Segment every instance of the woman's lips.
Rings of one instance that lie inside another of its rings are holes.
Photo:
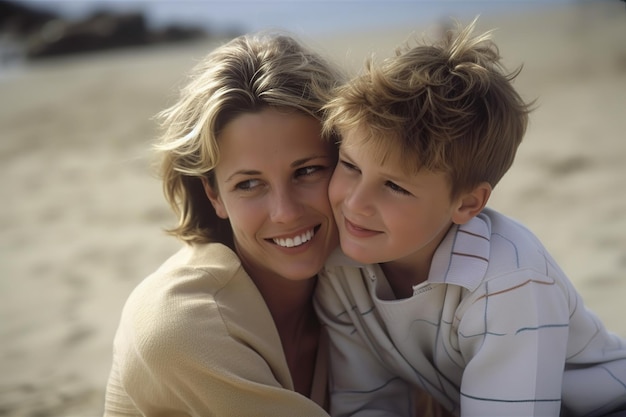
[[[284,238],[273,238],[272,241],[276,244],[282,247],[288,247],[286,248],[296,247],[301,245],[311,240],[315,233],[314,227],[304,232],[298,234],[292,237]]]

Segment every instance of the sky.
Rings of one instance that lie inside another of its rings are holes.
[[[307,35],[327,34],[335,32],[391,27],[398,25],[422,24],[444,16],[453,15],[458,18],[471,18],[478,15],[513,11],[517,9],[542,7],[576,0],[427,0],[286,0],[278,1],[256,0],[139,0],[132,1],[112,0],[19,0],[20,3],[39,6],[59,13],[69,18],[84,18],[96,10],[100,9],[124,12],[141,11],[145,14],[150,25],[156,28],[175,23],[184,25],[199,26],[210,31],[234,29],[240,31],[252,31],[270,28],[279,28]]]

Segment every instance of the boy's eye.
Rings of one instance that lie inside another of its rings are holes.
[[[405,189],[390,181],[388,181],[384,184],[393,191],[404,195],[411,195],[411,193],[406,190]]]
[[[347,169],[351,171],[353,171],[360,172],[360,171],[356,166],[345,160],[340,160],[339,163]]]

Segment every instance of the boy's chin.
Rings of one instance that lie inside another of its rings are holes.
[[[341,248],[343,253],[348,257],[353,260],[363,264],[373,264],[377,263],[384,262],[381,258],[371,251],[363,248],[355,247],[349,243],[344,245],[342,241]]]

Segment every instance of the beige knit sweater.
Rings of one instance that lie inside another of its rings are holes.
[[[106,391],[105,416],[289,416],[328,416],[320,405],[326,402],[326,364],[319,358],[313,392],[315,402],[295,392],[278,334],[269,311],[256,287],[242,267],[236,254],[220,243],[184,247],[153,274],[140,283],[130,296],[124,308],[114,343],[113,363]]]

